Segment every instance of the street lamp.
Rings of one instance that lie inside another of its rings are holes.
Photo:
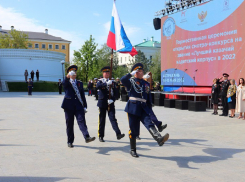
[[[60,63],[62,64],[62,69],[63,81],[64,79],[64,66],[63,66],[65,62],[63,59]]]

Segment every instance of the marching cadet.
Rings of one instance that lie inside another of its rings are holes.
[[[104,138],[105,134],[104,135],[106,116],[106,111],[108,111],[108,116],[110,120],[112,127],[116,134],[118,140],[119,140],[125,136],[125,134],[121,134],[121,132],[118,126],[117,120],[115,116],[115,106],[114,104],[116,96],[116,92],[115,85],[112,81],[113,80],[109,80],[110,71],[110,67],[108,66],[105,67],[100,70],[103,72],[103,78],[101,79],[97,82],[98,96],[98,101],[97,105],[99,108],[99,127],[98,132],[99,140],[100,142],[104,142]],[[111,85],[111,98],[109,98],[109,88]]]
[[[98,92],[96,88],[97,83],[98,79],[96,78],[94,78],[93,91],[93,92],[95,96],[95,100],[98,100]]]
[[[62,83],[60,78],[58,84],[59,93],[61,96],[62,92]]]
[[[150,87],[149,83],[144,80],[143,79],[144,72],[143,69],[143,64],[139,63],[137,63],[132,67],[131,71],[131,75],[130,73],[126,75],[121,78],[121,81],[128,91],[129,99],[126,106],[125,110],[128,114],[129,124],[130,129],[129,134],[131,150],[130,153],[133,157],[139,157],[137,153],[136,152],[136,137],[139,136],[140,125],[140,121],[142,122],[144,126],[145,126],[152,136],[157,142],[159,146],[162,146],[168,139],[170,134],[166,134],[162,137],[161,135],[156,129],[153,123],[152,123],[150,115],[152,104],[151,100]],[[134,76],[134,78],[130,77]]]
[[[221,94],[221,98],[223,109],[223,113],[220,115],[218,116],[228,116],[228,108],[227,93],[229,86],[231,85],[229,80],[228,79],[229,75],[227,73],[223,73],[223,77],[219,78],[217,81],[217,84],[220,85],[221,89],[220,96]],[[222,79],[223,78],[223,81],[221,81]]]
[[[75,116],[80,129],[83,134],[86,144],[95,140],[95,137],[90,137],[87,127],[85,118],[85,114],[87,111],[87,104],[83,87],[83,83],[80,81],[76,80],[76,75],[77,67],[76,65],[72,65],[67,69],[67,73],[68,73],[64,81],[63,80],[63,85],[65,93],[64,99],[61,107],[64,109],[66,122],[66,127],[68,142],[67,140],[68,146],[68,147],[72,148],[73,147],[74,137],[74,116]]]
[[[116,89],[117,95],[116,93],[117,97],[116,99],[117,101],[120,97],[120,80],[117,76],[115,84],[116,88]]]
[[[27,80],[28,86],[28,95],[30,95],[31,97],[32,93],[33,86],[33,82],[30,77],[28,81]]]

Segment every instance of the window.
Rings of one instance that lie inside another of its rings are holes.
[[[130,63],[130,55],[128,60],[129,60]]]
[[[30,42],[28,45],[29,48],[32,48],[32,44]]]
[[[35,44],[35,48],[39,48],[39,44]]]
[[[53,49],[53,45],[49,44],[49,49]]]
[[[121,58],[121,64],[122,62],[122,56]]]
[[[55,45],[55,49],[59,49],[59,45]]]
[[[127,62],[127,58],[125,56],[125,64]]]
[[[62,50],[65,50],[66,48],[66,46],[64,45],[62,45]]]
[[[44,44],[42,44],[42,49],[45,49],[46,47],[46,45]]]

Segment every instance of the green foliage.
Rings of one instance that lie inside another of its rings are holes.
[[[85,43],[79,51],[74,51],[74,58],[73,62],[78,66],[78,69],[77,73],[78,79],[83,80],[81,81],[86,82],[91,79],[98,78],[102,76],[101,69],[102,68],[106,66],[110,66],[111,58],[111,48],[110,48],[105,44],[102,45],[100,49],[95,50],[97,45],[91,35],[90,40],[89,40],[85,42]],[[128,71],[127,67],[118,65],[119,62],[118,59],[116,52],[113,52],[113,68],[112,77],[116,78],[117,77],[121,78],[124,74],[125,75]],[[89,59],[84,59],[85,56],[89,57],[87,58]],[[92,59],[88,58],[92,57]]]
[[[0,48],[5,48],[22,49],[27,49],[29,44],[31,44],[28,40],[28,35],[20,31],[12,30],[7,34],[0,34]]]
[[[152,61],[146,58],[145,54],[141,51],[139,49],[137,56],[136,54],[135,59],[131,59],[130,62],[130,67],[134,65],[136,63],[142,63],[144,67],[144,71],[145,73],[150,71],[150,69],[152,65]]]
[[[85,42],[81,49],[78,50],[80,51],[74,51],[74,62],[79,68],[77,72],[77,74],[78,78],[84,82],[87,82],[88,80],[88,79],[94,71],[94,62],[96,62],[96,58],[95,51],[97,47],[97,44],[95,43],[95,39],[92,38],[92,35],[90,35],[90,39],[86,41]]]
[[[159,51],[160,52],[155,52],[157,53],[153,56],[152,60],[152,64],[150,70],[152,74],[153,80],[157,82],[161,82],[161,52]]]

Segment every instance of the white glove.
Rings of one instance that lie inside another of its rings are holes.
[[[108,99],[108,103],[109,105],[113,103],[114,101],[110,99],[109,101]]]
[[[84,113],[87,113],[87,109],[88,108],[84,107]]]
[[[146,79],[150,78],[150,76],[148,75],[144,75],[143,78]]]
[[[136,73],[137,72],[139,71],[137,70],[135,70],[131,72],[131,74],[133,77]]]
[[[112,85],[112,80],[108,80],[107,83],[108,87],[110,85]]]

